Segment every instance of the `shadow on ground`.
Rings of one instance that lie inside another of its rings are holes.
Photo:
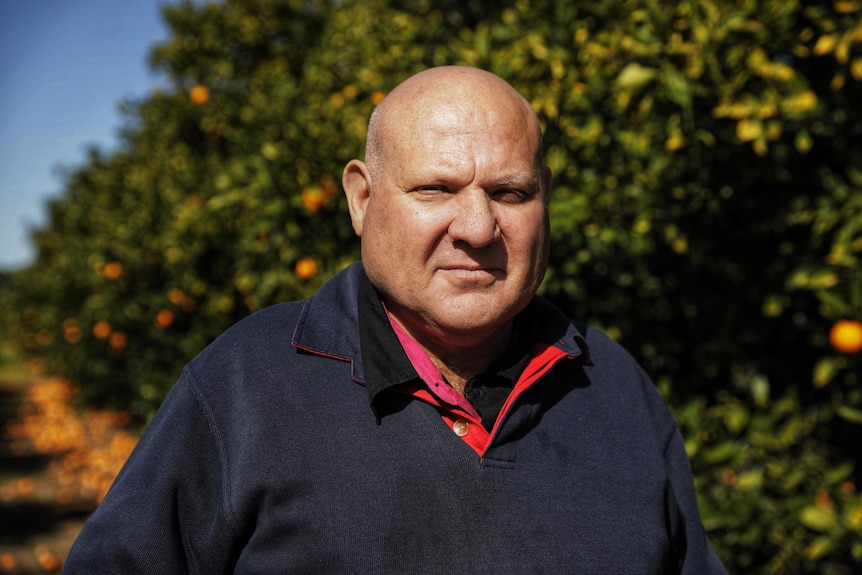
[[[28,400],[26,392],[31,382],[25,378],[0,377],[0,573],[22,575],[58,573],[70,547],[86,519],[96,506],[91,501],[58,501],[59,485],[50,470],[53,457],[38,452],[9,433],[9,425],[19,420]]]

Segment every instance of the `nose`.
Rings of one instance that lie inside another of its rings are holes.
[[[477,249],[491,244],[499,238],[500,230],[492,199],[482,190],[460,191],[456,203],[456,211],[447,230],[454,243],[463,242]]]

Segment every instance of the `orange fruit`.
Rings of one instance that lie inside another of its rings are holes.
[[[16,569],[18,565],[18,562],[16,556],[10,552],[4,552],[0,557],[0,566],[2,566],[5,571],[12,571]]]
[[[301,190],[301,199],[307,209],[313,213],[317,213],[326,202],[328,198],[323,189],[319,186],[309,186]]]
[[[378,105],[384,98],[386,94],[384,92],[378,91],[374,91],[371,95],[371,100],[373,105]]]
[[[42,572],[47,573],[54,573],[59,572],[63,562],[49,549],[44,545],[40,545],[35,548],[34,552],[36,556],[37,562]]]
[[[818,508],[825,509],[831,509],[834,507],[834,503],[828,491],[824,490],[820,490],[817,494],[815,500],[815,504]]]
[[[829,340],[832,346],[838,351],[845,354],[854,354],[862,350],[862,323],[856,320],[839,320],[832,327],[829,334]]]
[[[173,322],[174,318],[174,313],[167,309],[162,309],[158,311],[158,312],[154,321],[155,325],[161,329],[165,329],[169,327]]]
[[[299,279],[304,280],[311,278],[317,273],[317,265],[314,259],[310,258],[303,258],[296,263],[295,270],[295,274]]]
[[[168,291],[167,296],[168,300],[175,305],[181,305],[183,302],[185,297],[184,293],[180,290],[176,288],[173,288]]]
[[[36,333],[35,337],[36,343],[42,346],[48,346],[52,344],[54,340],[54,336],[48,329],[43,329]]]
[[[64,329],[64,336],[67,342],[73,344],[79,342],[81,338],[81,332],[79,326],[69,326]]]
[[[19,479],[18,479],[16,484],[18,493],[21,495],[28,495],[32,494],[35,490],[36,486],[35,481],[30,477],[24,477]]]
[[[128,339],[125,333],[117,331],[117,332],[112,333],[109,339],[109,344],[111,348],[116,349],[122,349],[127,343]]]
[[[116,280],[122,275],[123,271],[123,267],[119,262],[115,261],[107,262],[102,269],[102,275],[106,278],[110,280]]]
[[[98,321],[93,327],[93,334],[96,338],[100,339],[104,339],[110,335],[111,329],[110,325],[105,321]]]
[[[306,208],[313,213],[317,212],[326,204],[337,189],[335,183],[327,179],[323,179],[319,184],[309,185],[301,190],[301,198]]]
[[[196,85],[190,90],[189,95],[190,99],[194,105],[202,105],[207,103],[210,97],[210,93],[209,89],[205,86],[201,85]]]

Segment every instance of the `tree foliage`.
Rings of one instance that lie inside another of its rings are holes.
[[[506,78],[530,101],[544,125],[546,161],[554,172],[552,265],[541,291],[577,318],[601,327],[628,347],[652,374],[674,410],[687,441],[710,537],[732,573],[855,573],[862,564],[862,501],[856,489],[862,405],[861,356],[839,354],[828,345],[829,328],[837,319],[862,319],[862,46],[862,1],[710,0],[663,3],[656,0],[508,0],[501,3],[379,0],[226,0],[220,3],[167,5],[163,14],[172,36],[152,51],[150,64],[168,80],[166,88],[124,106],[126,123],[118,152],[92,151],[88,162],[69,173],[65,195],[51,203],[49,223],[34,234],[38,261],[11,276],[3,307],[5,331],[24,350],[80,384],[85,401],[129,408],[143,419],[149,418],[187,360],[238,318],[278,301],[303,298],[359,254],[337,182],[344,162],[362,154],[367,118],[385,92],[414,72],[434,65],[463,64],[486,68]]]

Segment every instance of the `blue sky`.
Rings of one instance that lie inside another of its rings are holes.
[[[64,186],[56,168],[71,168],[83,164],[89,145],[111,151],[117,144],[116,132],[122,122],[117,105],[124,99],[145,97],[157,84],[166,82],[150,72],[146,62],[150,47],[168,37],[159,9],[167,0],[0,0],[0,269],[12,269],[29,264],[34,256],[27,230],[45,223],[45,201],[60,194]]]

